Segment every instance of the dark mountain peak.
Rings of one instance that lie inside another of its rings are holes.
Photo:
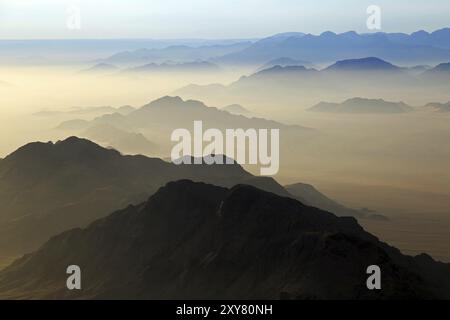
[[[337,34],[331,31],[326,31],[322,33],[321,32],[320,37],[333,37],[337,36]]]
[[[398,70],[399,68],[390,63],[378,58],[374,57],[367,57],[367,58],[343,60],[339,61],[325,69],[327,71],[391,71]]]
[[[106,149],[95,143],[87,139],[81,138],[75,136],[71,136],[63,140],[57,141],[54,145],[54,149],[58,151],[59,154],[64,155],[68,158],[75,156],[91,155],[91,156],[96,154],[101,155],[108,155],[115,156],[119,155],[119,152],[110,149]]]
[[[315,193],[319,191],[313,186],[314,185],[303,183],[297,183],[290,185],[286,186],[287,189],[293,189],[302,190],[305,192],[313,192]]]
[[[430,35],[430,33],[424,30],[419,30],[417,31],[412,33],[411,36],[416,37],[426,37]]]
[[[188,202],[190,203],[189,207],[192,207],[206,201],[213,202],[215,206],[220,201],[219,199],[223,198],[228,189],[201,182],[194,182],[188,179],[183,179],[181,180],[173,181],[160,188],[155,194],[150,197],[147,203],[147,207],[154,207],[156,202],[160,205],[163,202],[168,204],[172,204],[185,210]]]
[[[92,224],[86,228],[69,231],[51,239],[38,251],[26,256],[0,272],[0,297],[53,298],[65,298],[190,299],[277,299],[283,292],[293,298],[344,299],[422,298],[448,297],[448,291],[439,291],[430,275],[441,278],[442,288],[447,290],[448,268],[424,257],[420,263],[379,241],[360,227],[353,218],[339,218],[330,213],[303,205],[295,200],[278,196],[247,185],[239,185],[229,189],[186,180],[167,183],[142,205],[130,206]],[[54,270],[64,270],[74,259],[82,266],[87,281],[82,291],[66,291],[64,274]],[[382,291],[371,292],[365,289],[365,270],[370,263],[380,265],[386,285]],[[426,271],[421,265],[427,264]]]
[[[264,197],[279,197],[288,198],[288,193],[285,192],[285,196],[281,195],[277,195],[275,192],[269,191],[263,187],[247,184],[239,184],[232,187],[229,192],[227,199],[233,198],[235,197],[240,199],[239,202],[247,201],[252,202],[259,198]],[[268,177],[262,177],[268,180],[272,179]],[[297,200],[292,200],[295,201]]]
[[[95,146],[100,147],[93,142],[89,140],[75,136],[71,136],[63,140],[58,140],[55,144],[55,145],[62,146],[70,146],[68,145],[77,146],[84,146],[82,145],[89,146]]]
[[[32,142],[22,146],[4,158],[6,164],[6,161],[14,161],[18,160],[22,158],[27,158],[34,155],[38,156],[41,154],[45,154],[45,153],[53,148],[53,142],[50,141],[46,143],[42,142]]]
[[[115,150],[106,149],[89,140],[73,136],[63,140],[55,142],[57,143],[47,142],[49,143],[36,142],[30,143],[20,148],[16,151],[9,155],[6,159],[12,163],[19,165],[26,163],[33,168],[44,166],[50,168],[57,163],[60,164],[67,162],[75,164],[79,162],[100,160],[115,157],[121,154]]]

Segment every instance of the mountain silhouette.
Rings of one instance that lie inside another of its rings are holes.
[[[127,207],[93,223],[85,229],[74,229],[55,236],[37,251],[18,260],[0,272],[0,298],[117,299],[395,299],[423,299],[450,298],[450,265],[436,262],[426,255],[407,257],[363,230],[353,218],[339,218],[330,213],[306,206],[295,200],[263,191],[251,186],[239,185],[230,189],[184,180],[169,183],[141,204]],[[82,290],[69,291],[66,287],[66,267],[73,264],[80,266],[82,273]],[[382,290],[368,290],[366,286],[366,270],[369,265],[378,265],[382,271]]]
[[[221,56],[244,49],[251,45],[252,42],[248,41],[233,42],[235,43],[196,46],[192,45],[173,45],[163,48],[152,48],[150,49],[142,48],[130,51],[123,51],[101,60],[102,62],[121,65],[134,66],[147,63],[164,63],[168,60],[180,62],[183,62],[199,60],[208,60],[212,58]]]
[[[202,120],[205,128],[229,129],[230,128],[261,128],[268,129],[273,128],[280,129],[285,131],[290,130],[302,133],[308,133],[313,130],[296,125],[287,125],[274,121],[261,118],[251,117],[235,114],[222,110],[213,107],[209,107],[200,101],[194,100],[184,100],[178,96],[165,96],[149,103],[134,111],[127,115],[115,114],[110,114],[99,117],[90,122],[77,120],[71,120],[61,123],[57,128],[63,130],[86,130],[89,126],[99,124],[107,124],[112,125],[120,129],[135,130],[143,130],[148,129],[153,136],[158,128],[161,137],[168,137],[174,129],[181,128],[192,128],[194,121]]]
[[[311,61],[313,63],[325,63],[345,59],[372,56],[402,64],[413,64],[438,63],[450,60],[450,29],[446,28],[430,33],[423,31],[411,34],[397,33],[383,33],[359,34],[353,31],[338,34],[328,31],[319,35],[305,34],[283,34],[262,39],[241,50],[227,54],[216,60],[221,63],[236,64],[260,65],[268,61],[282,57],[294,59]]]
[[[380,96],[391,93],[393,85],[400,91],[418,90],[426,85],[427,89],[439,91],[438,85],[442,85],[442,81],[428,81],[421,76],[379,58],[368,57],[355,59],[340,60],[320,70],[298,66],[281,66],[277,65],[240,78],[236,81],[226,86],[212,85],[196,85],[192,84],[181,88],[174,92],[178,95],[192,97],[203,97],[211,99],[226,98],[230,99],[238,97],[242,103],[255,103],[255,98],[260,105],[272,101],[288,105],[297,104],[300,96],[303,100],[313,96],[331,96],[335,99],[338,97],[343,99],[358,92],[371,92]],[[259,92],[256,96],[253,92]],[[310,103],[317,103],[315,100]]]
[[[341,103],[337,103],[321,102],[307,110],[317,112],[344,113],[367,113],[371,114],[384,113],[401,113],[410,112],[414,110],[413,108],[402,102],[389,102],[382,99],[351,98]]]
[[[355,59],[351,59],[339,61],[332,65],[326,68],[325,71],[342,71],[346,72],[363,71],[397,71],[401,69],[396,66],[381,59],[374,57],[367,57],[369,58]]]
[[[132,203],[139,203],[167,182],[184,178],[214,183],[219,185],[232,186],[243,180],[249,180],[252,176],[237,165],[210,166],[204,165],[175,165],[160,159],[141,156],[124,156],[114,150],[103,148],[91,141],[74,137],[54,143],[30,143],[20,148],[0,162],[0,199],[2,206],[0,217],[0,247],[2,252],[23,253],[33,249],[52,235],[70,228],[83,226],[107,214],[116,209]]]
[[[68,229],[85,226],[95,220],[121,207],[142,202],[160,187],[168,182],[181,179],[188,179],[210,183],[226,187],[231,187],[237,184],[247,184],[286,197],[296,198],[295,194],[290,193],[272,178],[253,176],[236,163],[229,165],[176,165],[157,158],[151,158],[139,155],[134,156],[124,155],[113,149],[106,149],[88,140],[75,137],[70,137],[63,141],[44,143],[39,142],[27,144],[0,161],[0,200],[2,204],[0,215],[0,251],[4,254],[22,254],[35,249],[51,236]],[[321,203],[310,201],[308,197],[302,197],[302,201],[322,207]]]
[[[287,67],[288,66],[302,66],[311,68],[312,66],[311,62],[306,61],[293,59],[286,57],[282,57],[280,58],[274,59],[267,62],[256,71],[260,71],[271,68],[275,66]]]

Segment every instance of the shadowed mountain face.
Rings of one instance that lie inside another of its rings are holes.
[[[345,101],[341,103],[337,103],[321,102],[307,110],[317,112],[344,113],[365,113],[372,114],[395,113],[403,113],[413,111],[414,109],[406,104],[402,102],[390,102],[379,99],[352,98]]]
[[[320,299],[379,299],[412,298],[449,298],[450,266],[432,261],[428,256],[407,257],[368,234],[351,218],[339,218],[329,213],[304,205],[297,201],[262,191],[253,187],[240,185],[229,189],[184,180],[167,184],[146,202],[136,206],[130,206],[92,224],[86,229],[75,229],[54,237],[39,250],[18,260],[0,273],[0,298],[70,298],[205,299],[269,299],[273,298]],[[82,291],[70,291],[66,289],[66,267],[73,264],[80,265],[82,272]],[[374,264],[381,267],[383,290],[368,291],[366,287],[366,267]]]
[[[4,254],[9,253],[23,253],[35,248],[52,235],[71,228],[82,226],[115,210],[131,203],[139,203],[167,182],[184,178],[214,183],[226,186],[232,186],[244,180],[251,180],[252,176],[237,165],[212,166],[202,165],[189,166],[185,165],[177,166],[159,159],[140,156],[123,156],[117,151],[103,148],[89,141],[73,137],[56,143],[31,143],[21,148],[4,159],[0,163],[0,200],[2,207],[0,214],[0,251]]]
[[[182,179],[201,181],[227,187],[231,187],[237,184],[247,184],[282,196],[296,198],[272,178],[253,176],[237,164],[229,165],[175,165],[160,159],[141,156],[125,156],[114,150],[103,148],[87,140],[72,137],[56,143],[30,143],[0,161],[0,200],[2,207],[0,214],[0,253],[5,254],[22,254],[36,248],[51,236],[70,228],[81,227],[119,208],[141,202],[167,182]],[[310,201],[309,197],[301,197],[306,203],[327,209],[326,203]],[[344,215],[364,216],[351,214],[348,210]],[[343,212],[335,212],[339,215]]]

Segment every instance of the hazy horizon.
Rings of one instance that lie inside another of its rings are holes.
[[[286,0],[282,2],[270,0],[258,1],[250,0],[237,2],[220,0],[212,2],[201,0],[187,2],[171,1],[159,1],[145,2],[138,0],[124,2],[116,1],[80,1],[67,0],[63,1],[49,0],[33,1],[1,0],[0,5],[0,39],[10,39],[113,38],[139,38],[180,39],[184,38],[199,39],[220,39],[257,38],[288,31],[295,31],[316,34],[329,30],[339,33],[351,30],[359,32],[372,32],[366,28],[367,15],[366,10],[370,5],[377,5],[382,9],[382,29],[375,31],[409,33],[419,30],[436,30],[444,27],[449,23],[446,13],[450,8],[450,2],[443,0],[433,0],[425,3],[417,2],[412,5],[410,1],[403,0],[394,2],[381,0],[376,3],[366,0],[362,1],[347,0],[345,4],[329,0],[323,1],[319,4],[302,1]],[[69,8],[74,6],[80,10],[80,29],[67,29],[66,22]]]

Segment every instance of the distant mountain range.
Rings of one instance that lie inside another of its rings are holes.
[[[109,106],[91,107],[73,107],[67,111],[63,111],[45,110],[37,112],[32,115],[36,116],[42,116],[47,117],[61,115],[85,115],[96,114],[119,113],[125,115],[130,113],[136,109],[134,107],[127,105],[122,106],[117,108]]]
[[[268,61],[282,57],[298,60],[305,60],[314,63],[326,63],[333,61],[347,59],[356,59],[370,56],[374,56],[401,64],[420,64],[439,63],[443,61],[450,61],[450,28],[445,28],[431,33],[420,31],[411,34],[395,33],[383,33],[359,34],[353,31],[337,34],[329,31],[318,35],[294,33],[281,34],[262,39],[239,51],[227,54],[216,61],[226,64],[243,64],[260,65]]]
[[[0,40],[0,63],[5,64],[25,65],[84,64],[88,62],[99,62],[116,63],[107,59],[99,59],[99,57],[117,57],[117,66],[135,65],[153,62],[163,62],[167,60],[188,61],[200,59],[204,60],[213,57],[224,55],[244,48],[257,39],[217,39],[213,40],[203,39],[142,39],[130,38],[128,39],[40,39],[18,40]],[[146,59],[146,52],[151,54],[150,60]],[[138,55],[142,51],[143,55]]]
[[[407,93],[413,90],[424,90],[430,95],[438,94],[445,90],[449,87],[450,71],[447,71],[446,64],[442,64],[430,68],[422,66],[415,68],[400,67],[376,57],[368,57],[359,59],[350,59],[338,61],[320,70],[298,66],[275,66],[257,72],[248,76],[244,76],[229,85],[196,85],[192,84],[176,90],[174,94],[192,98],[213,100],[238,99],[240,103],[247,104],[251,102],[262,104],[272,101],[274,103],[293,104],[300,99],[304,100],[314,96],[331,97],[335,99],[346,99],[350,96],[355,96],[369,91],[373,95],[382,97],[386,95],[393,96],[392,87],[396,88],[395,94],[400,97],[412,97]],[[423,71],[417,73],[418,69]],[[253,94],[258,91],[258,95]]]
[[[105,63],[99,63],[89,68],[80,71],[81,74],[97,74],[95,75],[108,74],[113,73],[119,70],[119,67],[116,66],[111,64]]]
[[[269,61],[262,66],[257,70],[257,72],[277,66],[285,67],[292,66],[302,66],[311,68],[313,66],[310,62],[301,60],[297,60],[285,57],[280,57],[282,58],[277,58]]]
[[[163,63],[169,60],[177,62],[185,62],[199,60],[208,60],[245,49],[251,45],[252,41],[242,41],[225,44],[219,44],[198,46],[188,45],[173,45],[163,48],[154,48],[150,49],[142,48],[131,51],[125,51],[117,53],[107,58],[100,60],[100,62],[121,65],[141,65],[147,63]]]
[[[238,115],[242,115],[247,116],[251,114],[251,112],[242,106],[238,104],[233,104],[221,108],[221,110],[234,114]]]
[[[74,137],[55,143],[29,143],[0,161],[0,200],[2,204],[0,215],[0,251],[4,254],[21,254],[35,249],[51,236],[71,228],[85,226],[94,220],[102,217],[116,209],[141,202],[167,182],[182,179],[202,181],[228,187],[241,183],[255,186],[282,196],[296,198],[296,194],[291,194],[272,178],[253,176],[238,165],[175,165],[160,159],[141,156],[125,156],[114,150],[103,148],[91,141]],[[352,215],[362,218],[370,216],[349,209],[336,214]],[[301,200],[311,205],[322,206],[317,200],[310,200],[308,195],[303,195]]]
[[[321,102],[310,108],[309,111],[318,112],[343,113],[365,113],[370,114],[397,113],[401,113],[410,112],[414,110],[412,107],[402,102],[389,102],[382,99],[374,99],[356,98],[352,98],[340,103]]]
[[[93,125],[100,124],[108,124],[120,128],[129,130],[136,129],[143,129],[162,130],[167,137],[167,132],[171,132],[177,128],[189,128],[193,126],[193,122],[197,120],[202,120],[205,127],[209,127],[221,129],[230,128],[263,128],[268,129],[273,128],[303,132],[309,132],[313,130],[296,125],[287,125],[274,121],[261,118],[243,116],[235,114],[222,110],[213,107],[209,107],[200,101],[190,100],[185,101],[178,96],[174,97],[166,96],[151,102],[132,112],[127,115],[117,114],[119,113],[103,115],[91,121],[77,120],[76,119],[64,122],[59,125],[58,129],[63,130],[84,130]]]
[[[292,144],[293,139],[297,142],[306,140],[318,134],[316,130],[298,125],[287,125],[276,121],[255,117],[250,114],[233,113],[213,107],[209,107],[200,101],[194,100],[184,100],[177,96],[165,96],[147,104],[126,115],[115,113],[102,115],[90,121],[82,119],[75,119],[63,121],[55,128],[59,134],[63,133],[67,135],[83,135],[89,128],[104,125],[115,128],[128,135],[135,133],[139,133],[153,142],[157,144],[158,156],[165,157],[170,154],[174,145],[169,139],[174,130],[181,128],[193,130],[194,121],[202,121],[203,131],[212,128],[224,131],[228,129],[277,129],[280,133],[280,150],[286,145]],[[111,146],[121,150],[119,144],[114,144],[111,140]],[[147,148],[139,152],[140,154],[155,155],[146,153]],[[103,141],[95,140],[103,145]]]
[[[217,72],[221,69],[216,65],[210,62],[202,61],[193,61],[195,62],[173,63],[164,63],[160,64],[152,63],[126,69],[121,72],[124,73],[145,73],[162,72],[166,73],[175,72]]]
[[[230,189],[184,180],[169,183],[143,203],[129,206],[93,223],[85,229],[74,229],[55,236],[37,251],[18,260],[0,272],[0,298],[95,299],[450,299],[450,265],[436,262],[425,254],[414,257],[404,256],[398,250],[383,243],[362,229],[353,218],[339,218],[330,213],[306,206],[295,200],[266,192],[251,186],[239,185]],[[67,291],[65,269],[72,264],[80,265],[82,272],[82,290]],[[366,286],[366,268],[371,265],[378,265],[382,271],[382,290],[368,290]]]
[[[318,35],[295,32],[283,33],[260,39],[238,40],[205,40],[199,39],[175,40],[128,39],[64,40],[4,40],[0,42],[1,54],[0,60],[4,63],[25,64],[49,64],[93,61],[122,67],[127,66],[136,66],[151,63],[164,63],[167,59],[178,63],[199,60],[207,61],[223,65],[250,65],[257,68],[275,59],[285,58],[300,61],[307,61],[314,64],[323,64],[339,60],[360,58],[374,56],[399,64],[415,65],[434,64],[450,61],[450,28],[444,28],[430,33],[422,30],[411,34],[399,33],[378,33],[360,34],[353,31],[338,34],[328,31]],[[103,59],[93,58],[104,55]]]

